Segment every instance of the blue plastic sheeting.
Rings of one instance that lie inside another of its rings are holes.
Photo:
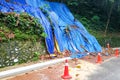
[[[40,23],[43,25],[45,32],[47,35],[46,39],[45,39],[48,52],[51,54],[55,53],[54,52],[54,41],[53,36],[57,40],[60,51],[63,52],[64,50],[68,50],[72,52],[74,54],[76,52],[84,52],[84,49],[80,46],[84,46],[85,49],[90,52],[101,52],[101,47],[97,41],[95,37],[90,34],[89,33],[81,23],[76,19],[74,17],[66,6],[66,5],[60,3],[50,2],[43,0],[10,0],[10,3],[8,3],[3,0],[4,1],[0,1],[0,11],[3,12],[14,12],[18,13],[25,12],[36,18],[38,18]],[[85,55],[86,54],[79,54],[78,57],[81,57]]]
[[[84,58],[82,57],[89,55],[86,53],[81,53],[83,54],[79,53],[75,53],[73,54],[69,57],[74,58]]]
[[[63,48],[64,49],[65,49],[69,50],[74,53],[74,52],[78,51],[82,52],[85,50],[79,46],[81,45],[83,46],[90,52],[94,52],[98,51],[97,52],[101,51],[101,47],[100,46],[94,37],[88,33],[82,24],[76,20],[68,9],[64,4],[56,3],[49,3],[50,7],[50,11],[51,9],[53,14],[54,11],[54,15],[56,13],[58,20],[54,21],[52,21],[54,25],[55,29],[54,29],[56,33],[55,32],[55,36],[57,40],[60,47],[61,52]],[[67,35],[66,36],[65,30],[68,26],[69,30],[69,34]],[[52,16],[51,19],[54,20],[56,19],[56,16]],[[76,28],[73,27],[75,24]],[[57,26],[57,30],[56,28]],[[60,35],[57,35],[58,34]]]
[[[9,2],[17,4],[26,4],[26,1],[24,0],[10,0]]]

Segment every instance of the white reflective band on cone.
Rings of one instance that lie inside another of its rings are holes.
[[[65,66],[68,66],[68,63],[65,63]]]

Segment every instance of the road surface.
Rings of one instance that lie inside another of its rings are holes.
[[[116,58],[113,58],[107,61],[100,65],[101,69],[96,70],[95,73],[89,76],[89,80],[120,80],[120,57]]]

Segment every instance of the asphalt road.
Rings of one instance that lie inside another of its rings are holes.
[[[89,76],[89,80],[120,80],[120,57],[116,58],[113,58],[107,61],[100,65],[101,68],[95,71],[95,73]]]

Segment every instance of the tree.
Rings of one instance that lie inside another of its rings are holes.
[[[110,23],[111,13],[112,15],[113,8],[115,4],[115,1],[113,0],[112,3],[110,10],[108,14],[108,17],[105,29],[105,33],[104,36],[106,36],[107,31],[109,23]]]

